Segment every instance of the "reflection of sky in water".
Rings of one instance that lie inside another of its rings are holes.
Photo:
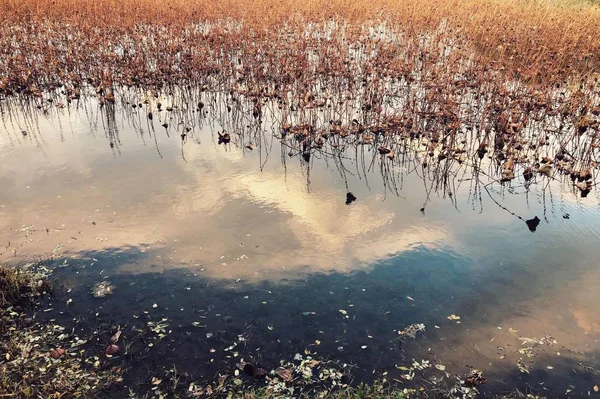
[[[201,143],[187,142],[183,159],[178,134],[168,138],[163,129],[157,129],[158,155],[153,137],[141,137],[122,120],[119,149],[110,149],[101,127],[90,133],[89,122],[82,118],[40,123],[40,135],[23,137],[14,132],[0,134],[0,228],[2,232],[1,260],[22,261],[54,253],[65,254],[132,246],[139,252],[137,261],[120,264],[116,273],[143,273],[185,268],[208,279],[241,279],[245,282],[301,280],[314,273],[348,273],[358,270],[373,272],[372,279],[401,280],[403,287],[412,286],[411,296],[431,304],[432,314],[421,317],[434,319],[435,310],[445,306],[479,323],[451,340],[457,347],[476,345],[480,354],[493,358],[495,345],[489,345],[489,332],[502,324],[535,335],[553,334],[562,344],[583,348],[582,333],[600,334],[600,316],[595,310],[600,273],[597,261],[598,228],[597,201],[593,198],[579,200],[553,183],[543,194],[540,186],[533,187],[527,196],[506,191],[495,193],[502,205],[526,219],[538,216],[543,221],[533,235],[523,222],[494,204],[483,192],[483,212],[468,200],[468,182],[456,192],[458,209],[447,199],[432,193],[424,215],[419,212],[425,198],[424,184],[415,173],[404,175],[401,197],[384,190],[378,168],[359,179],[348,174],[348,187],[359,199],[350,206],[345,205],[346,184],[335,167],[317,159],[310,173],[310,191],[307,187],[307,175],[297,159],[288,159],[285,171],[281,163],[279,149],[274,147],[262,171],[265,154],[217,146],[207,130],[200,135]],[[544,201],[548,223],[544,222]]]

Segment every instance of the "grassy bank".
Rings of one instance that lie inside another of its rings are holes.
[[[35,322],[34,311],[36,303],[51,293],[51,288],[46,270],[39,270],[38,265],[30,265],[25,268],[14,268],[0,265],[0,333],[0,398],[40,398],[97,397],[106,389],[121,379],[121,370],[104,365],[104,361],[97,355],[89,354],[84,348],[87,341],[69,332],[67,328],[52,322],[40,324]]]

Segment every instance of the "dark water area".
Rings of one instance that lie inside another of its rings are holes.
[[[517,389],[556,397],[597,395],[593,388],[598,383],[600,320],[598,309],[600,218],[597,190],[582,199],[559,178],[538,177],[532,185],[518,179],[505,185],[480,175],[478,187],[469,167],[449,183],[409,161],[387,162],[369,149],[351,150],[337,158],[321,154],[307,159],[292,155],[267,134],[250,149],[239,143],[219,144],[218,134],[226,123],[212,120],[182,140],[179,127],[167,128],[134,123],[121,111],[109,125],[96,107],[36,118],[36,131],[23,132],[22,121],[5,119],[0,131],[0,261],[16,265],[43,259],[60,287],[47,309],[35,316],[106,336],[118,325],[135,355],[116,357],[113,361],[131,368],[123,387],[150,386],[149,376],[174,366],[195,381],[213,381],[221,373],[232,373],[242,358],[269,370],[307,350],[317,357],[345,363],[355,383],[382,380],[435,385],[474,368],[484,371],[489,381],[478,388],[485,396]],[[437,366],[418,371],[414,381],[403,377],[403,367],[425,360]],[[113,285],[113,293],[99,299],[91,294],[94,285],[103,281]],[[413,339],[398,334],[412,324],[423,324],[426,328]],[[346,205],[348,191],[357,199]],[[518,361],[527,365],[528,372],[520,371]],[[159,323],[164,327],[142,336]],[[99,349],[107,342],[98,338]]]

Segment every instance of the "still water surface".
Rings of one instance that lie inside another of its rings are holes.
[[[22,263],[51,257],[58,268],[55,274],[70,292],[56,299],[55,307],[64,309],[59,317],[125,325],[137,314],[154,320],[169,319],[169,335],[143,363],[147,369],[175,364],[198,379],[212,379],[216,371],[236,365],[221,349],[230,345],[239,333],[248,336],[240,355],[270,367],[308,348],[322,356],[355,365],[352,372],[358,381],[400,377],[399,366],[421,358],[443,365],[452,373],[466,373],[471,366],[484,371],[490,380],[482,392],[504,392],[515,386],[553,395],[587,395],[600,380],[593,369],[600,367],[599,352],[600,218],[596,191],[582,200],[557,181],[542,180],[528,187],[515,180],[508,187],[495,183],[475,194],[468,174],[458,176],[449,194],[435,189],[434,177],[399,162],[389,164],[383,172],[379,162],[364,161],[349,154],[343,174],[335,162],[323,155],[306,163],[269,139],[253,150],[232,144],[219,146],[215,133],[220,127],[208,125],[183,142],[176,129],[133,125],[126,115],[118,113],[109,135],[104,129],[101,115],[82,110],[39,118],[36,131],[23,132],[19,121],[5,119],[0,133],[0,261]],[[534,358],[520,353],[523,337],[542,338],[549,334],[558,344],[537,349]],[[412,323],[425,323],[425,333],[400,345],[397,332]],[[106,279],[115,285],[114,294],[101,299],[90,296],[91,286]],[[533,233],[523,221],[538,216],[542,220]],[[520,372],[516,362],[521,358],[530,366],[530,374]],[[348,206],[345,202],[348,190],[358,198]],[[68,307],[60,304],[67,298],[74,300]]]

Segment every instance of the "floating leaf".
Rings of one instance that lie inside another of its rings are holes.
[[[292,380],[293,372],[293,370],[288,368],[286,369],[280,369],[276,371],[276,375],[283,379],[284,381],[288,382]]]
[[[119,347],[118,345],[112,344],[113,345],[108,345],[105,350],[105,354],[107,357],[111,357],[118,353],[120,348]]]
[[[51,356],[53,359],[57,359],[61,357],[65,354],[65,350],[61,348],[59,348],[52,351]],[[7,360],[11,359],[10,358],[8,355]]]
[[[113,344],[117,343],[122,333],[121,330],[119,330],[111,337],[111,341]]]

